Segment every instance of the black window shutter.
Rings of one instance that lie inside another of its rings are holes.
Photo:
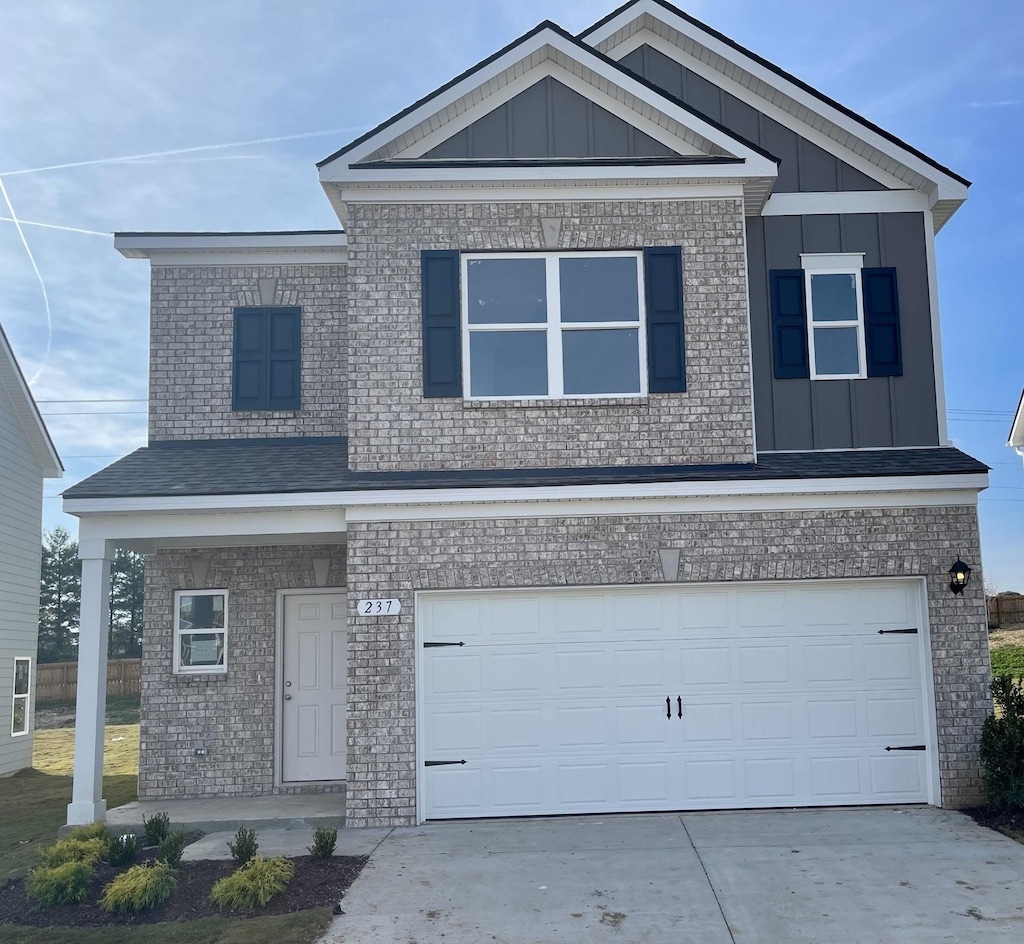
[[[902,376],[903,372],[896,270],[892,268],[867,268],[862,270],[862,287],[864,308],[867,373],[869,377]]]
[[[803,269],[790,270],[771,270],[769,274],[770,283],[772,327],[775,377],[779,379],[809,378],[809,367],[804,276]]]
[[[421,252],[421,282],[423,349],[423,382],[424,396],[429,398],[462,397],[460,274],[460,256],[457,250],[426,250]]]
[[[280,308],[267,310],[267,410],[298,410],[301,405],[300,376],[301,354],[301,308]]]
[[[234,321],[233,372],[233,398],[232,409],[241,411],[265,409],[267,392],[266,364],[267,356],[266,319],[263,311],[256,309],[236,309]]]
[[[681,247],[650,247],[644,249],[645,287],[647,336],[648,389],[650,393],[686,392],[685,368],[685,343],[682,286]]]

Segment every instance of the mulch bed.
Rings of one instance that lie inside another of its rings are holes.
[[[985,807],[976,807],[962,810],[980,825],[1001,831],[1010,830],[1024,835],[1024,807],[1014,807],[1007,810],[998,811]]]
[[[114,914],[101,910],[97,903],[106,884],[125,869],[97,864],[91,896],[80,904],[35,911],[27,900],[22,878],[11,880],[0,888],[0,925],[13,924],[40,927],[92,927],[141,924],[197,919],[221,914],[242,917],[283,914],[337,903],[361,871],[368,858],[336,856],[324,861],[301,855],[292,859],[296,867],[294,876],[286,892],[271,899],[266,907],[248,912],[226,912],[208,902],[213,883],[232,872],[236,866],[233,861],[207,860],[182,863],[176,871],[178,888],[168,903],[162,908],[132,916]]]

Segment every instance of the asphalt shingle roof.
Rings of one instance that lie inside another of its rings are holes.
[[[989,467],[954,448],[931,448],[781,453],[761,454],[756,463],[705,465],[640,465],[623,467],[385,472],[354,472],[348,469],[346,438],[340,437],[276,438],[155,443],[139,449],[65,491],[64,496],[71,499],[191,495],[260,494],[364,490],[649,483],[677,481],[726,481],[879,476],[908,476],[987,472]]]

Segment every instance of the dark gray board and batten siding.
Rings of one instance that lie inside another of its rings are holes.
[[[433,159],[583,158],[604,157],[654,157],[671,156],[677,153],[551,77],[546,77],[488,113],[426,153],[423,157]]]
[[[756,434],[758,451],[922,446],[938,444],[938,433],[928,280],[923,213],[898,213],[762,217],[747,220],[747,242]],[[903,376],[848,380],[775,379],[773,366],[768,271],[775,269],[800,269],[800,253],[864,252],[864,267],[896,267],[902,339]]]
[[[621,59],[620,64],[701,113],[713,119],[744,139],[756,143],[781,161],[773,193],[885,190],[884,186],[695,73],[650,46],[643,45]]]

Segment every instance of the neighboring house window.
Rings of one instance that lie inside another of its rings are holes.
[[[289,411],[301,409],[300,375],[301,355],[301,308],[236,308],[234,312],[233,348],[232,409],[238,411]]]
[[[174,633],[174,670],[175,674],[218,673],[226,672],[228,617],[228,594],[226,590],[183,590],[174,593],[175,628]]]
[[[29,723],[29,702],[30,690],[31,658],[15,658],[14,665],[13,699],[11,736],[27,735]]]
[[[647,366],[644,354],[645,318],[642,252],[462,254],[462,330],[466,362],[464,396],[474,399],[638,396],[647,393]]]
[[[863,253],[842,254],[806,254],[801,256],[804,276],[811,379],[858,379],[866,376],[866,362],[863,300],[861,279]]]

